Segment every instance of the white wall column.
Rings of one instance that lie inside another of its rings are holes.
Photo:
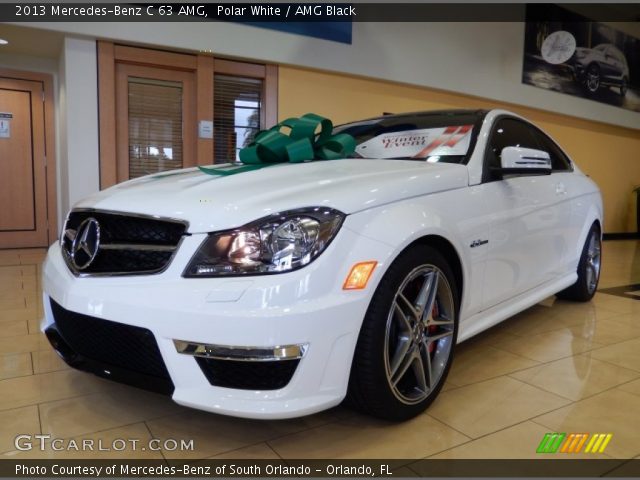
[[[61,221],[74,203],[99,190],[99,150],[97,61],[96,42],[93,40],[65,37],[59,68],[59,102],[58,117],[59,121],[60,155],[58,163],[59,182],[58,187],[60,192],[59,215]]]

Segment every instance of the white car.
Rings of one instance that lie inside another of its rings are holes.
[[[402,420],[420,413],[435,399],[449,371],[456,345],[553,294],[585,302],[593,296],[599,280],[603,206],[598,188],[545,133],[527,121],[506,111],[454,110],[383,116],[338,127],[336,131],[353,135],[357,146],[352,158],[272,165],[254,170],[231,164],[218,166],[226,175],[208,175],[194,168],[148,176],[116,185],[78,203],[68,215],[60,243],[50,247],[43,274],[45,316],[42,327],[54,347],[70,365],[107,378],[171,394],[176,403],[217,413],[254,418],[285,418],[310,414],[339,404],[347,396],[359,409],[379,417]]]

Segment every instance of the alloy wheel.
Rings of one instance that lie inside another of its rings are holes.
[[[600,75],[597,68],[590,68],[587,74],[587,87],[590,92],[594,93],[598,90],[600,83]]]
[[[593,293],[597,286],[600,274],[601,260],[601,244],[599,232],[595,230],[591,234],[587,250],[587,256],[585,268],[586,268],[586,280],[589,293]]]
[[[406,404],[416,404],[426,399],[437,385],[448,364],[452,349],[454,329],[455,310],[452,291],[446,277],[440,269],[433,265],[422,265],[412,270],[397,289],[387,318],[385,335],[384,356],[387,379],[396,398]]]

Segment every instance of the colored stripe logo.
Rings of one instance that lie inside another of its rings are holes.
[[[612,433],[597,433],[593,434],[583,433],[569,433],[571,434],[553,432],[553,433],[545,433],[535,453],[546,454],[564,453],[575,454],[582,452],[587,453],[603,453],[612,438]]]
[[[608,433],[609,434],[594,434],[587,445],[585,449],[585,453],[603,453],[608,444],[612,438],[612,434]]]
[[[535,453],[556,453],[562,442],[567,435],[564,433],[546,433],[543,438],[538,447]]]

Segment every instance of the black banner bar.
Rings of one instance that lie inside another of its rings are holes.
[[[490,477],[494,478],[515,477],[575,477],[592,478],[604,476],[623,478],[640,478],[640,460],[588,459],[570,459],[567,454],[547,455],[531,460],[422,460],[408,459],[370,460],[208,460],[176,461],[168,460],[30,460],[0,459],[0,478],[25,478],[64,477],[68,478],[169,477],[212,477],[221,478],[244,477],[305,477],[309,478],[384,477]],[[393,473],[402,467],[398,474]]]
[[[0,22],[166,22],[225,21],[255,23],[264,22],[503,22],[521,22],[525,20],[526,4],[478,3],[253,3],[172,3],[168,4],[152,3],[121,4],[107,3],[51,3],[41,4],[33,3],[0,3]],[[595,4],[556,4],[597,21],[622,22],[640,22],[640,3],[599,3]],[[533,21],[563,21],[561,9],[555,8],[555,4],[537,4],[529,4],[530,10],[528,17]]]

